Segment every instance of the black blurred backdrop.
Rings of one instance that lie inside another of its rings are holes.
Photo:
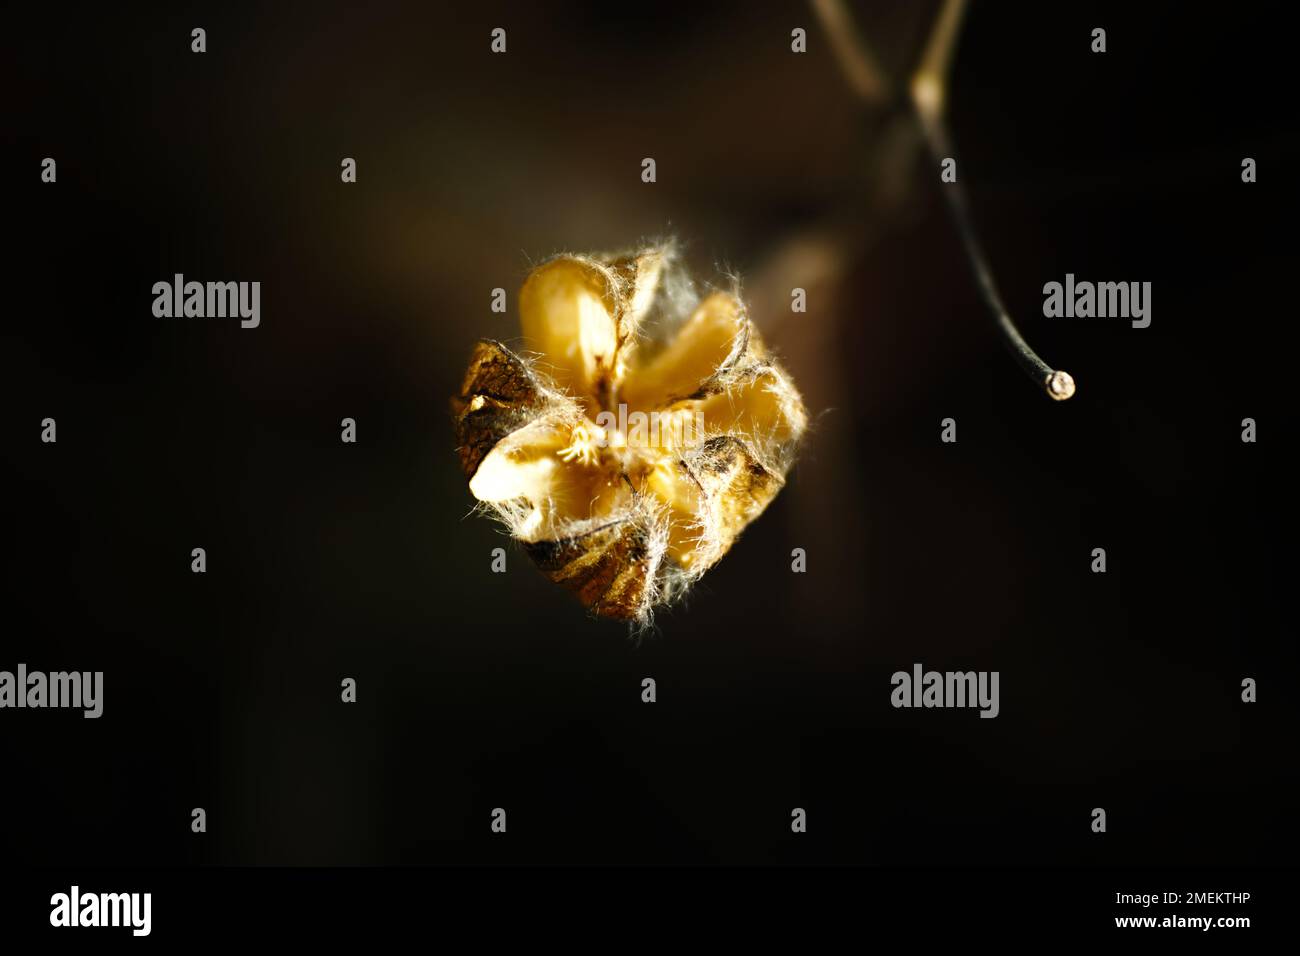
[[[1280,204],[1297,168],[1292,37],[1266,5],[976,3],[958,49],[950,111],[961,174],[1007,303],[1040,353],[1079,381],[1073,402],[1048,402],[1001,350],[943,202],[936,168],[919,153],[882,192],[883,127],[851,95],[811,10],[798,4],[386,3],[74,10],[28,5],[5,29],[7,288],[4,425],[10,565],[0,668],[104,670],[105,716],[30,710],[0,712],[7,862],[330,864],[470,862],[1285,863],[1297,850],[1292,572],[1282,526],[1292,489],[1295,215]],[[447,406],[475,338],[519,339],[514,296],[531,263],[555,251],[614,249],[665,232],[680,235],[698,277],[741,274],[754,315],[819,418],[787,489],[689,599],[639,644],[543,579],[512,546],[507,575],[489,572],[501,531],[476,516],[455,456]],[[912,666],[1001,671],[1001,715],[891,709],[889,675]],[[179,272],[198,280],[261,280],[263,324],[153,318],[151,284]],[[1064,277],[1153,282],[1153,324],[1042,318],[1042,283]],[[914,62],[932,6],[855,3],[859,24],[892,71]],[[791,287],[808,288],[808,314],[789,313]],[[339,183],[342,157],[358,159],[358,184]],[[1240,182],[1241,157],[1258,159],[1259,183]],[[1089,53],[1092,27],[1108,29],[1108,53]],[[808,834],[789,832],[793,806],[808,809]],[[1091,548],[1107,548],[1108,574],[1090,573]],[[358,420],[358,444],[338,440],[343,416]],[[58,159],[58,184],[39,182],[44,156]],[[207,548],[208,573],[190,573],[191,548]],[[1259,703],[1240,702],[1242,678],[1259,680]],[[509,290],[508,314],[488,310],[495,286]],[[496,806],[510,814],[505,838],[488,830]],[[795,26],[809,30],[807,55],[789,52]],[[341,678],[358,680],[358,703],[340,703]],[[495,26],[507,28],[507,55],[488,52]],[[958,420],[958,444],[938,441],[945,416]],[[791,548],[807,549],[808,573],[790,573]],[[191,808],[207,809],[208,833],[190,833]],[[643,156],[657,158],[658,183],[639,181]],[[58,444],[39,443],[45,416],[57,418]],[[1095,806],[1107,808],[1109,833],[1089,832]],[[194,26],[207,29],[208,53],[189,52]],[[640,703],[644,676],[658,680],[658,703]],[[1258,420],[1258,444],[1239,441],[1245,416]]]

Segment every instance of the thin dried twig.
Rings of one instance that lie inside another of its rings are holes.
[[[869,105],[880,106],[888,102],[891,84],[886,74],[852,22],[851,16],[841,0],[810,0],[815,12],[826,31],[837,59],[853,92]]]
[[[967,0],[944,0],[910,86],[911,99],[936,164],[954,156],[946,121],[946,100],[951,67]],[[974,227],[963,186],[958,181],[943,185],[973,271],[1003,339],[1022,369],[1054,400],[1066,400],[1075,394],[1075,381],[1069,373],[1051,368],[1034,352],[1017,329],[1004,304]],[[875,69],[875,61],[860,38],[843,0],[813,0],[813,8],[832,37],[832,46],[847,76],[853,77]]]

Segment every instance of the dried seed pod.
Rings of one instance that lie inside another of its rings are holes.
[[[492,340],[479,342],[452,410],[461,461],[472,494],[507,526],[546,576],[569,589],[596,615],[645,623],[655,606],[673,600],[719,559],[781,489],[807,422],[803,402],[786,373],[768,356],[738,297],[720,291],[691,302],[669,246],[613,256],[558,256],[537,267],[527,278],[519,297],[523,335],[537,358],[527,358]],[[650,318],[676,327],[662,342],[643,335]]]

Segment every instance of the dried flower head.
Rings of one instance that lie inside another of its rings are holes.
[[[529,360],[491,339],[477,343],[460,395],[452,401],[459,451],[472,495],[504,523],[545,574],[574,592],[596,615],[645,623],[654,607],[677,597],[727,552],[736,538],[780,491],[807,422],[804,406],[790,379],[766,352],[737,295],[714,291],[698,301],[677,265],[672,247],[656,247],[616,256],[559,255],[532,270],[518,296],[523,334],[538,357]],[[647,336],[650,326],[670,327],[672,335]]]

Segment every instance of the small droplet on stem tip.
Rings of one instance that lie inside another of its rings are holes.
[[[1052,372],[1048,377],[1046,383],[1046,390],[1053,399],[1060,401],[1067,400],[1075,394],[1076,386],[1073,378],[1069,373],[1058,370]]]

